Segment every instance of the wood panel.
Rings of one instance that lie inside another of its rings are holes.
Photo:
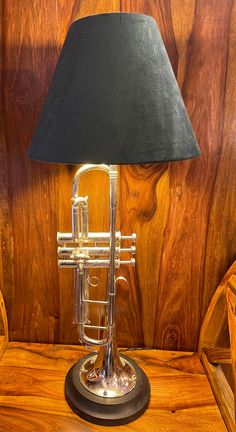
[[[229,23],[229,35],[228,54],[226,84],[226,90],[224,100],[224,121],[222,125],[223,137],[220,153],[219,164],[213,193],[212,200],[208,231],[208,237],[206,253],[206,261],[204,279],[204,293],[202,306],[202,317],[213,294],[214,290],[231,263],[235,260],[236,254],[236,242],[235,231],[236,223],[235,212],[236,204],[235,181],[236,154],[235,147],[236,121],[236,84],[235,80],[236,68],[236,4],[234,1]]]
[[[121,285],[118,291],[117,313],[120,345],[133,346],[153,346],[171,349],[193,350],[197,348],[200,325],[210,300],[222,276],[236,255],[236,222],[233,212],[235,205],[236,148],[234,144],[235,129],[235,15],[236,5],[234,0],[111,0],[73,0],[63,1],[42,0],[14,2],[5,0],[2,9],[2,111],[0,165],[1,196],[0,219],[1,246],[0,279],[9,317],[10,338],[14,340],[78,343],[77,329],[71,324],[73,307],[72,270],[57,270],[56,255],[56,230],[69,231],[71,227],[70,214],[71,181],[76,168],[28,161],[27,150],[67,30],[73,20],[87,15],[106,12],[140,12],[152,15],[158,24],[202,150],[199,160],[160,165],[125,166],[120,168],[119,225],[124,233],[137,232],[137,269],[121,269],[120,274],[128,277],[129,287]],[[107,222],[107,216],[102,211],[106,181],[98,175],[87,179],[86,186],[91,196],[91,227],[99,226],[102,230]]]
[[[66,373],[72,364],[85,353],[85,349],[68,346],[62,346],[34,344],[10,343],[0,364],[1,387],[0,392],[0,411],[1,431],[6,432],[10,430],[19,431],[60,431],[69,432],[78,431],[82,432],[97,431],[104,431],[104,427],[90,424],[76,416],[70,409],[64,398],[64,381]],[[173,432],[184,431],[227,432],[197,354],[185,352],[181,353],[164,351],[146,350],[144,351],[133,351],[128,354],[143,368],[150,379],[151,385],[151,399],[149,409],[137,420],[127,425],[115,427],[117,431],[139,431],[154,430],[158,424],[158,430]],[[108,431],[115,429],[112,427],[106,427]]]
[[[178,2],[158,1],[132,2],[122,1],[123,10],[136,10],[143,12],[150,13],[157,19],[175,71],[182,85],[182,93],[202,150],[202,155],[198,160],[171,164],[169,170],[170,181],[169,188],[170,204],[166,221],[164,238],[161,242],[157,239],[158,247],[162,247],[161,262],[155,260],[155,269],[158,274],[155,319],[152,326],[153,342],[155,346],[166,348],[174,347],[180,349],[185,346],[192,350],[196,343],[200,322],[199,317],[206,311],[202,311],[202,301],[205,294],[203,277],[206,257],[206,247],[208,236],[208,222],[211,209],[212,198],[222,142],[222,133],[228,42],[229,22],[232,2],[226,1],[221,2],[215,1]],[[176,65],[176,53],[180,50],[180,60],[187,59],[178,74],[178,61]],[[190,18],[186,27],[184,27],[187,20],[181,21],[182,11],[183,2],[186,15]],[[145,279],[142,278],[141,292],[145,294]],[[211,288],[211,293],[217,287]]]

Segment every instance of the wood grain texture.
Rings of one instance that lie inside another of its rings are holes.
[[[119,274],[128,278],[129,286],[119,285],[117,306],[118,340],[121,345],[159,347],[170,349],[193,350],[197,348],[200,327],[211,298],[222,276],[236,255],[236,222],[232,212],[235,207],[236,162],[235,131],[235,14],[236,2],[232,0],[91,0],[42,0],[13,2],[5,0],[2,9],[2,53],[1,92],[2,100],[0,162],[0,232],[1,238],[0,281],[8,312],[10,336],[12,340],[78,343],[77,329],[71,324],[73,307],[72,270],[57,270],[56,255],[56,231],[69,231],[71,227],[70,209],[71,183],[76,167],[62,166],[30,162],[27,157],[27,149],[68,28],[73,20],[92,14],[108,12],[139,12],[152,15],[158,24],[202,150],[199,160],[160,165],[125,166],[120,168],[119,217],[118,225],[124,233],[137,232],[137,269],[121,269]],[[106,180],[98,174],[88,178],[82,188],[89,191],[90,226],[103,230],[107,223],[107,206],[102,192],[106,189]],[[106,279],[105,275],[101,277],[104,285]]]
[[[212,363],[226,364],[231,365],[232,363],[231,353],[230,348],[221,348],[217,347],[215,348],[211,348],[204,351],[204,352],[206,355],[209,362]]]
[[[12,225],[10,209],[11,206],[8,194],[8,176],[7,153],[7,142],[6,129],[4,119],[3,89],[4,89],[3,56],[0,55],[0,82],[1,94],[0,113],[0,186],[1,184],[0,191],[0,293],[3,293],[7,299],[8,304],[12,304],[12,301],[15,295],[14,284],[14,267],[13,263],[14,255],[13,242]],[[2,38],[4,33],[3,22],[3,18],[0,21],[0,34]],[[4,13],[3,1],[2,3],[1,1],[0,8],[1,17],[3,17]],[[1,330],[5,327],[0,323],[0,328]]]
[[[76,416],[70,409],[64,399],[64,380],[66,373],[71,365],[86,352],[83,348],[77,348],[72,346],[10,343],[0,364],[0,411],[1,431],[6,432],[10,430],[15,432],[38,431],[61,431],[68,432],[78,431],[82,432],[97,431],[104,431],[104,427],[90,424]],[[165,432],[191,431],[218,432],[227,432],[200,362],[196,354],[185,352],[181,353],[162,351],[147,350],[127,353],[143,368],[150,379],[152,389],[150,407],[143,416],[128,425],[116,427],[116,431],[137,431],[155,430],[158,424],[158,431]],[[109,431],[115,428],[105,427]]]
[[[224,120],[222,126],[223,138],[220,153],[219,164],[212,197],[212,201],[208,229],[208,235],[206,253],[206,261],[204,279],[204,292],[202,306],[202,317],[206,308],[210,301],[216,287],[231,263],[235,260],[236,254],[236,238],[235,234],[236,224],[235,212],[236,204],[236,191],[235,187],[236,159],[235,136],[236,132],[236,84],[235,80],[236,68],[236,3],[234,0],[229,23],[229,39],[228,50],[227,71],[225,85],[224,108]]]
[[[202,300],[205,295],[203,277],[206,255],[206,247],[208,235],[208,220],[211,209],[212,195],[214,187],[222,141],[222,131],[228,43],[229,24],[232,2],[224,1],[220,3],[216,1],[206,2],[201,1],[191,2],[147,1],[143,2],[121,1],[123,11],[135,11],[153,14],[158,23],[174,70],[180,82],[184,99],[203,152],[202,156],[196,161],[169,164],[169,187],[167,191],[170,203],[163,237],[157,236],[157,242],[162,250],[161,261],[155,261],[155,266],[158,276],[155,319],[152,326],[153,344],[160,347],[175,347],[180,349],[184,346],[190,349],[194,347],[200,327],[200,315],[205,313],[206,307],[202,311]],[[181,21],[183,3],[184,4],[185,18]],[[214,77],[210,74],[214,68]],[[141,293],[145,290],[141,284]],[[217,287],[211,288],[211,294]],[[211,75],[211,82],[206,78]],[[141,274],[146,271],[143,266]],[[178,67],[181,58],[182,65]],[[191,19],[186,20],[186,15]]]
[[[188,39],[187,63],[182,88],[183,97],[202,149],[202,155],[198,160],[170,165],[170,182],[171,202],[166,229],[171,233],[165,237],[163,258],[160,273],[159,284],[160,300],[157,304],[156,317],[157,330],[155,343],[166,347],[175,344],[180,350],[184,340],[188,347],[193,347],[194,342],[193,338],[197,336],[200,328],[199,316],[202,311],[202,299],[204,288],[202,277],[205,261],[205,248],[208,233],[207,228],[208,217],[211,206],[211,197],[214,184],[214,178],[217,172],[218,154],[222,138],[218,128],[222,121],[227,53],[227,45],[228,23],[230,11],[230,2],[224,2],[220,4],[216,1],[208,2],[195,2],[195,13],[193,27]],[[209,82],[206,78],[211,72],[214,67],[214,74],[209,87]],[[166,296],[165,306],[161,308],[161,299]],[[170,318],[169,310],[174,310]],[[178,39],[178,33],[174,36]],[[212,15],[214,9],[214,20]]]

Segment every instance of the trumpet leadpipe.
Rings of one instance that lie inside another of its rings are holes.
[[[108,259],[103,259],[105,260],[99,259],[87,259],[83,261],[83,267],[86,268],[109,268],[110,266],[110,260]],[[76,269],[81,264],[80,260],[67,259],[61,260],[59,258],[58,263],[58,267],[61,268],[74,268]],[[115,262],[115,267],[118,268],[122,265],[126,265],[130,264],[131,266],[135,266],[135,258],[131,258],[130,260],[122,260],[116,259]]]

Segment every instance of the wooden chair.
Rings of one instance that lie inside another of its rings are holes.
[[[0,361],[2,357],[7,346],[9,341],[8,324],[7,316],[5,307],[4,300],[0,289],[0,324],[2,320],[2,325],[0,325]]]
[[[236,260],[226,274],[216,291],[213,297],[206,314],[201,330],[199,342],[199,353],[204,368],[225,423],[229,431],[232,432],[236,430],[235,418],[236,406]]]

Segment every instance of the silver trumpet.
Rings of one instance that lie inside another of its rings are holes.
[[[119,278],[115,279],[115,270],[122,265],[135,265],[135,234],[125,236],[116,231],[117,185],[118,174],[116,165],[96,165],[88,164],[81,167],[76,173],[73,181],[72,194],[72,233],[57,233],[58,244],[59,268],[73,268],[75,273],[74,283],[75,287],[75,322],[78,326],[80,341],[86,345],[101,347],[99,353],[86,356],[79,369],[79,380],[85,388],[96,395],[111,398],[125,395],[135,387],[136,381],[136,372],[130,361],[125,356],[119,357],[116,340],[115,327],[116,282]],[[81,175],[97,169],[108,174],[110,185],[110,232],[89,232],[88,221],[88,196],[82,197],[78,194]],[[90,299],[90,286],[97,286],[90,280],[90,268],[108,268],[108,280],[105,300]],[[89,322],[89,307],[94,304],[105,309],[105,320],[104,325],[94,325]],[[88,336],[87,331],[92,329],[101,331],[102,337],[96,339]],[[121,254],[125,252],[130,254],[130,258],[122,261]],[[131,242],[129,247],[122,247],[123,240]]]

